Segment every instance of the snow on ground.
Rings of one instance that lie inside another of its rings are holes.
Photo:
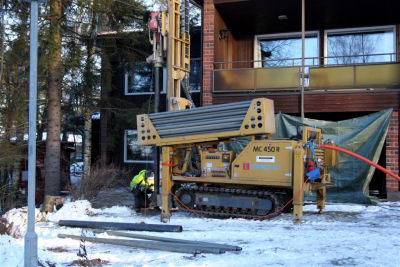
[[[85,243],[89,260],[98,258],[109,262],[106,266],[226,266],[384,266],[400,266],[400,202],[390,202],[372,206],[349,204],[328,204],[325,213],[321,215],[317,214],[315,205],[306,205],[302,224],[294,225],[290,214],[284,214],[265,221],[248,221],[236,219],[223,220],[198,218],[182,212],[174,212],[170,224],[183,225],[183,233],[161,233],[141,232],[144,234],[238,245],[244,249],[240,252],[229,252],[219,255],[205,254],[193,255],[132,248],[112,245]],[[41,262],[54,263],[58,266],[68,266],[73,260],[77,260],[80,241],[56,238],[59,233],[81,235],[82,230],[75,228],[58,227],[57,222],[61,219],[69,219],[141,223],[160,223],[158,215],[148,216],[137,214],[128,207],[115,207],[103,209],[93,209],[88,201],[77,201],[68,203],[58,211],[47,215],[46,222],[36,222],[36,232],[38,236],[38,256]],[[0,266],[23,266],[24,238],[16,239],[6,235],[0,235]],[[14,210],[5,215],[10,220],[15,220],[13,224],[25,224],[21,216],[22,210]],[[94,236],[92,231],[86,229],[85,235]],[[108,237],[105,233],[95,235],[99,237]]]

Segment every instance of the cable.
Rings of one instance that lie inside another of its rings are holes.
[[[308,178],[307,178],[304,183],[301,189],[294,195],[292,199],[291,199],[283,206],[279,209],[271,213],[255,218],[247,219],[242,219],[245,220],[250,221],[257,220],[261,220],[271,216],[279,213],[287,207],[290,203],[294,201],[294,199],[298,197],[299,194],[303,191],[305,186],[310,179]],[[193,213],[202,218],[208,219],[212,219],[198,213],[194,210],[188,207],[174,194],[170,191],[169,193],[188,211]],[[222,218],[222,220],[227,220],[232,218]]]
[[[380,170],[385,173],[400,181],[400,177],[397,175],[379,165],[366,158],[362,156],[345,149],[334,146],[328,145],[321,144],[323,145],[320,145],[321,148],[325,148],[338,151],[349,155],[361,160]]]

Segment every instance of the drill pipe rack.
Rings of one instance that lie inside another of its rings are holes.
[[[247,101],[203,107],[185,110],[163,112],[152,114],[145,114],[137,115],[137,119],[138,141],[139,145],[151,145],[162,146],[206,142],[240,136],[265,135],[269,136],[275,133],[274,107],[272,99],[258,98],[251,101]]]

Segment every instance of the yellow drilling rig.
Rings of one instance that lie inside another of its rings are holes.
[[[323,211],[326,197],[326,186],[333,184],[326,167],[336,165],[337,155],[335,151],[322,149],[323,137],[320,129],[303,127],[296,137],[289,139],[275,140],[270,138],[275,132],[274,106],[273,101],[265,98],[258,98],[251,101],[240,102],[196,108],[191,108],[191,102],[180,97],[181,88],[189,70],[189,53],[190,39],[187,32],[181,34],[180,0],[168,0],[168,11],[154,15],[153,34],[154,59],[167,56],[168,82],[167,93],[169,111],[137,116],[138,143],[145,146],[152,145],[162,148],[161,221],[167,221],[171,216],[170,210],[173,206],[180,207],[208,217],[231,217],[257,219],[262,219],[282,210],[293,210],[294,220],[299,221],[303,216],[304,190],[316,190],[318,210]]]
[[[317,206],[322,212],[326,197],[326,186],[332,183],[326,167],[335,165],[337,160],[336,152],[319,148],[323,141],[322,130],[308,127],[302,128],[302,134],[292,139],[276,140],[269,139],[275,132],[275,126],[273,101],[263,98],[258,98],[251,101],[241,102],[175,111],[137,115],[139,145],[154,145],[162,147],[162,220],[169,219],[171,205],[180,206],[206,216],[221,217],[262,218],[276,211],[293,198],[293,215],[296,220],[302,219],[303,195],[306,180],[312,180],[307,185],[307,190],[317,190]],[[244,140],[248,142],[242,150],[236,149],[234,145]],[[292,206],[287,206],[287,211]]]

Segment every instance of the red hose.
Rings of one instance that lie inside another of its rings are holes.
[[[321,145],[320,147],[338,151],[347,154],[363,161],[371,165],[385,173],[400,181],[400,177],[379,165],[371,161],[366,158],[359,155],[348,150],[334,146],[328,145]]]

